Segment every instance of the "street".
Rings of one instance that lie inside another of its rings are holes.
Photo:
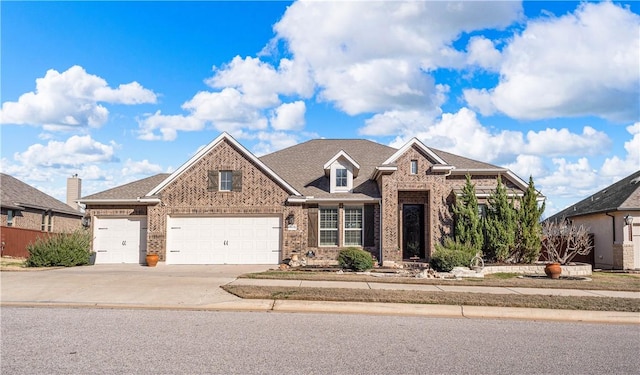
[[[566,374],[635,374],[640,366],[640,325],[624,325],[471,319],[448,319],[390,316],[245,312],[40,308],[22,308],[4,307],[1,312],[1,374],[318,374],[515,374],[561,373]]]

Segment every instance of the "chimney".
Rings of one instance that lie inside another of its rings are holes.
[[[75,210],[80,210],[80,206],[75,202],[80,199],[81,195],[81,180],[76,173],[67,179],[67,191],[66,204],[73,208]]]

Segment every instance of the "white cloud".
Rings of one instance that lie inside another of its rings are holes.
[[[555,168],[553,172],[545,176],[539,177],[536,182],[545,194],[563,197],[581,197],[593,192],[593,187],[598,185],[598,175],[597,170],[593,168],[587,158],[580,158],[574,163],[568,161],[564,158],[553,158],[552,162]]]
[[[187,131],[195,131],[204,129],[204,122],[192,116],[174,115],[163,115],[159,110],[157,112],[138,120],[139,128],[139,138],[145,140],[164,140],[168,141],[175,140],[178,130]],[[161,134],[156,134],[156,130]]]
[[[602,166],[601,173],[606,176],[611,176],[620,179],[640,169],[640,122],[639,121],[625,129],[633,136],[630,140],[624,143],[624,148],[626,152],[626,156],[622,158],[615,156],[606,159]]]
[[[521,154],[516,157],[514,162],[503,165],[504,167],[509,169],[515,173],[526,181],[529,176],[542,176],[547,173],[543,160],[540,156]]]
[[[501,54],[495,47],[494,43],[490,40],[481,36],[475,36],[470,39],[467,46],[467,63],[471,65],[477,65],[486,70],[491,71],[498,71],[499,66],[502,58]]]
[[[151,163],[146,159],[139,161],[134,161],[130,159],[127,159],[121,172],[123,176],[129,176],[144,175],[146,176],[154,174],[161,173],[163,170],[161,166],[156,164]]]
[[[270,121],[272,128],[276,130],[301,130],[305,124],[305,118],[306,106],[303,101],[298,101],[291,103],[284,103],[274,110],[274,113]]]
[[[612,143],[606,133],[598,131],[591,127],[585,126],[582,134],[571,133],[567,128],[555,129],[551,128],[538,132],[529,131],[526,136],[528,143],[526,150],[527,153],[549,156],[572,155],[587,155],[600,154],[606,152]]]
[[[286,148],[295,145],[299,142],[299,135],[285,132],[260,132],[255,136],[259,141],[253,149],[254,155],[260,156]]]
[[[49,141],[47,145],[37,144],[29,146],[27,150],[21,153],[14,153],[14,159],[23,165],[32,168],[46,167],[63,168],[76,167],[93,163],[110,162],[118,161],[114,154],[114,144],[107,145],[94,140],[89,136],[73,136],[64,142],[56,141]]]
[[[42,126],[47,130],[53,131],[77,127],[99,127],[107,121],[109,112],[101,103],[139,104],[156,102],[156,95],[136,82],[121,85],[116,89],[110,88],[105,80],[97,76],[89,74],[80,66],[74,66],[61,73],[52,69],[48,71],[44,77],[36,79],[36,91],[26,93],[20,96],[17,102],[3,102],[0,114],[0,122],[4,124],[25,124]]]
[[[490,108],[487,104],[488,99],[500,111],[511,117],[521,119],[534,119],[593,115],[616,121],[636,120],[640,115],[638,100],[640,93],[640,71],[637,66],[640,59],[640,36],[638,32],[640,17],[629,10],[609,2],[581,4],[574,13],[558,17],[541,18],[530,21],[523,32],[515,37],[503,51],[503,62],[500,68],[500,84],[490,91],[465,91],[465,98],[471,107],[487,112]]]

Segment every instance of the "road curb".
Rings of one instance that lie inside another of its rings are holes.
[[[26,302],[1,302],[0,307],[59,308],[129,309],[144,310],[216,311],[238,311],[304,313],[364,314],[371,315],[438,317],[478,319],[500,319],[556,321],[594,323],[640,324],[640,313],[624,312],[545,309],[454,305],[444,305],[385,303],[323,301],[278,300],[245,300],[233,301],[204,305],[148,305],[93,303]]]

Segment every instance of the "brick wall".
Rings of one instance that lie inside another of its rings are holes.
[[[60,233],[67,233],[72,232],[77,229],[81,228],[81,218],[82,217],[55,212],[51,212],[51,225],[49,229],[49,215],[47,212],[45,219],[45,231]],[[43,211],[34,209],[25,209],[23,210],[14,210],[14,214],[12,227],[40,231],[42,228],[42,217]],[[7,226],[7,209],[2,209],[0,217],[0,225]]]

